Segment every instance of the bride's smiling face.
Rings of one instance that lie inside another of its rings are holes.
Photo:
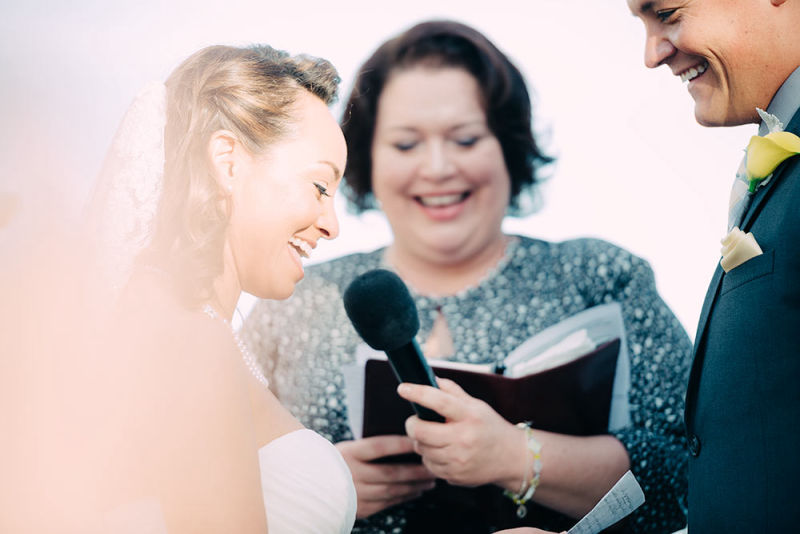
[[[303,90],[292,107],[292,118],[287,133],[268,147],[265,153],[254,156],[239,147],[230,172],[231,212],[228,234],[229,253],[226,257],[226,270],[234,268],[241,289],[262,298],[283,299],[291,295],[295,285],[303,276],[302,257],[310,256],[320,238],[333,239],[338,235],[338,224],[333,202],[346,161],[346,145],[341,131],[326,105],[319,98]]]

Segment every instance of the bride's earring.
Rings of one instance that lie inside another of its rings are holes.
[[[221,199],[224,203],[223,209],[226,218],[230,218],[232,211],[233,185],[232,183],[227,183],[224,188],[220,195]]]
[[[235,168],[234,167],[234,163],[231,162],[228,167],[228,175],[226,179],[226,187],[229,192],[232,192],[234,183],[234,172]]]
[[[224,187],[225,191],[224,198],[225,196],[225,212],[228,218],[232,213],[232,202],[234,185],[233,168],[233,164],[231,164],[229,170],[228,177],[225,181]]]

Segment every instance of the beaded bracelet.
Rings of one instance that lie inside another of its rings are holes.
[[[514,493],[508,490],[504,491],[504,495],[510,498],[517,507],[516,514],[518,518],[523,519],[527,514],[527,510],[526,503],[531,499],[539,484],[542,466],[541,457],[541,451],[542,445],[534,438],[532,429],[527,421],[516,425],[518,427],[524,429],[526,437],[527,447],[533,458],[533,475],[529,481],[524,479],[521,487],[519,493]]]

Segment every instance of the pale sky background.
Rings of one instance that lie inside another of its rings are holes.
[[[728,193],[739,158],[756,125],[727,129],[707,129],[694,123],[692,101],[684,85],[665,68],[652,71],[643,66],[643,27],[628,11],[625,0],[546,0],[471,2],[416,0],[388,3],[365,0],[281,2],[265,1],[74,0],[69,2],[30,0],[0,7],[0,192],[14,191],[22,197],[21,210],[0,236],[0,246],[25,239],[26,229],[38,219],[48,218],[60,207],[73,216],[84,203],[118,123],[134,95],[148,80],[163,80],[182,59],[205,45],[265,43],[297,53],[306,52],[332,60],[343,78],[343,99],[351,87],[355,70],[382,40],[417,22],[428,18],[450,18],[467,23],[486,33],[521,68],[536,96],[537,129],[550,133],[549,149],[560,157],[554,176],[542,190],[545,206],[532,217],[506,222],[509,230],[553,241],[587,235],[609,240],[648,260],[654,269],[659,290],[693,338],[706,287],[719,256],[719,241],[725,230]],[[314,261],[379,246],[391,239],[386,223],[375,212],[359,219],[346,213],[340,201],[341,237],[316,249]]]

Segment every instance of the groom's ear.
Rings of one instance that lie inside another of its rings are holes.
[[[238,161],[242,155],[243,147],[232,132],[225,130],[219,130],[212,134],[208,144],[208,155],[213,174],[220,188],[226,191],[230,192],[233,187],[235,172]]]

